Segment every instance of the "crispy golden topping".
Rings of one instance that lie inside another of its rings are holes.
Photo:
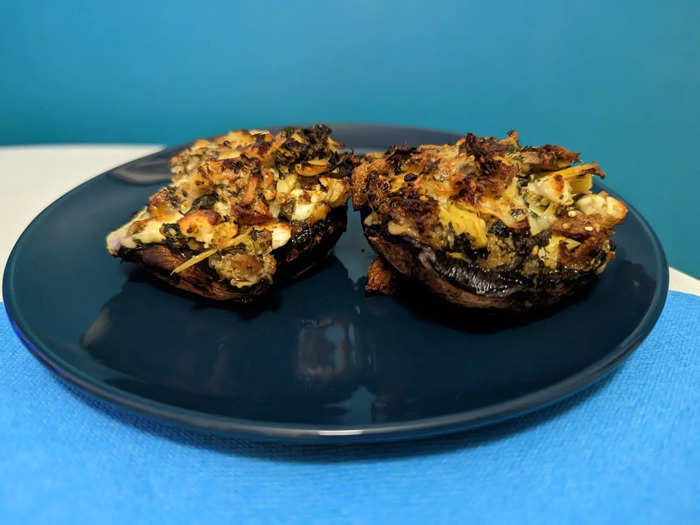
[[[175,269],[174,274],[204,260],[223,279],[238,287],[251,286],[264,279],[271,280],[276,268],[272,251],[285,245],[302,225],[309,225],[324,219],[332,208],[346,205],[350,192],[350,174],[356,163],[353,156],[342,151],[344,146],[330,137],[330,128],[318,125],[311,128],[288,128],[277,134],[262,130],[237,130],[211,140],[197,140],[188,148],[171,159],[172,183],[151,196],[146,207],[128,223],[108,236],[107,249],[115,256],[122,250],[137,249],[143,245],[165,243],[172,248],[189,253],[190,259]]]
[[[517,132],[512,131],[503,139],[478,137],[470,133],[451,145],[423,145],[417,148],[394,146],[381,156],[371,155],[353,171],[353,203],[356,208],[365,210],[364,226],[393,235],[403,235],[419,240],[456,258],[476,263],[486,270],[507,270],[530,274],[563,266],[578,270],[596,270],[614,255],[610,245],[611,229],[623,219],[627,211],[624,205],[603,192],[596,195],[591,192],[593,175],[605,175],[596,163],[578,164],[579,154],[559,146],[521,147]]]

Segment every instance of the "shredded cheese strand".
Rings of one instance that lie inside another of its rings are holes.
[[[219,251],[233,246],[242,241],[249,234],[245,233],[246,234],[239,235],[230,240],[222,246],[220,247],[210,249],[192,257],[172,270],[171,275],[177,274],[198,263],[205,260]]]
[[[178,266],[172,270],[171,275],[180,273],[181,272],[216,253],[218,250],[217,248],[213,248],[205,251],[191,258]]]

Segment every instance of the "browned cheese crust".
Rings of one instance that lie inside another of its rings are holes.
[[[351,171],[358,162],[353,155],[342,151],[344,145],[330,138],[330,128],[320,125],[310,128],[289,128],[277,134],[262,130],[238,130],[212,140],[200,140],[171,159],[173,182],[150,197],[147,205],[128,222],[107,236],[107,249],[112,255],[141,264],[150,272],[175,287],[213,299],[249,302],[270,289],[274,282],[293,277],[318,264],[333,247],[346,226]]]
[[[613,229],[626,215],[625,205],[603,192],[595,194],[591,191],[593,175],[605,175],[596,163],[579,164],[579,154],[559,146],[521,147],[516,132],[510,132],[506,139],[485,138],[469,134],[452,145],[424,145],[417,148],[392,147],[382,155],[369,155],[353,172],[353,205],[362,212],[364,232],[374,249],[402,274],[419,282],[451,302],[467,306],[518,309],[551,304],[590,282],[615,255],[611,239]]]

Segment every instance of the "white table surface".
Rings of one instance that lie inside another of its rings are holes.
[[[49,145],[0,147],[0,180],[3,188],[0,194],[0,267],[3,271],[10,252],[19,235],[34,217],[44,208],[57,198],[75,186],[108,169],[161,149],[160,145],[121,145],[100,145]],[[700,295],[700,281],[671,267],[670,272],[670,289]],[[2,272],[0,272],[0,295],[2,282]]]

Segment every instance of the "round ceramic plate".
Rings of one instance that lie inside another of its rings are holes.
[[[134,266],[110,257],[104,249],[104,235],[127,220],[168,177],[167,159],[179,148],[172,148],[104,173],[77,187],[44,210],[23,233],[10,256],[3,279],[6,308],[20,337],[34,354],[60,376],[101,397],[152,415],[191,426],[252,437],[310,441],[370,441],[416,437],[460,430],[504,419],[549,404],[585,387],[617,366],[648,334],[661,312],[667,292],[668,268],[661,246],[647,222],[632,208],[616,234],[617,256],[588,294],[551,313],[525,319],[491,315],[450,307],[414,291],[395,297],[365,297],[366,268],[374,256],[362,234],[358,216],[350,211],[348,230],[327,262],[317,271],[281,289],[261,308],[244,308],[206,301],[171,289],[150,278]],[[434,131],[378,126],[334,125],[335,136],[356,149],[383,149],[393,144],[446,143],[458,137]]]

